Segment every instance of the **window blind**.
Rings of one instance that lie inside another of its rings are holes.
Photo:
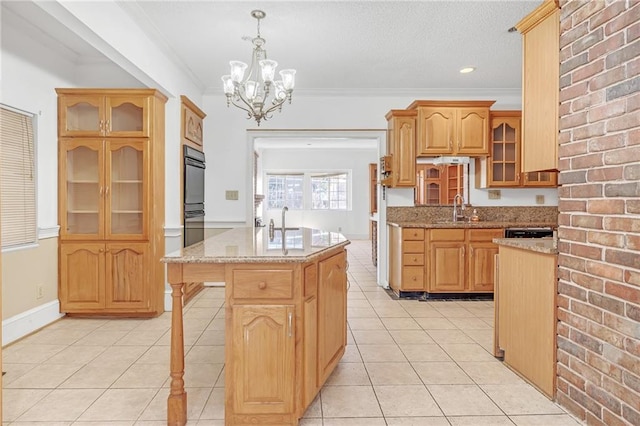
[[[36,177],[34,147],[33,115],[22,112],[0,105],[0,198],[1,240],[3,248],[28,244],[36,242],[37,235],[36,230]]]

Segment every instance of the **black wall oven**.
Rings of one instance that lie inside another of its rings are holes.
[[[195,149],[185,145],[183,153],[184,163],[184,186],[183,190],[184,196],[184,245],[185,247],[204,240],[204,218],[205,214],[204,205],[205,173],[205,157],[204,153]]]

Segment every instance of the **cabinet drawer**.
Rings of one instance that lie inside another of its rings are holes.
[[[422,288],[424,285],[424,268],[421,266],[405,266],[402,270],[402,288],[414,288],[418,287]]]
[[[432,229],[430,233],[430,241],[465,241],[465,229]]]
[[[505,235],[503,229],[470,229],[469,232],[469,241],[486,241],[491,242],[495,238],[501,238]]]
[[[402,231],[402,238],[404,241],[411,240],[415,241],[418,240],[424,240],[424,229],[420,228],[403,228]]]
[[[403,254],[403,265],[424,265],[424,254],[414,253],[412,254]]]
[[[403,254],[406,253],[424,253],[425,249],[425,245],[423,241],[404,241],[403,244]]]
[[[233,299],[278,299],[291,298],[293,295],[293,271],[287,270],[276,271],[272,270],[233,270],[232,287]]]

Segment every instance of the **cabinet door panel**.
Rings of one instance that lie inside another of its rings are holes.
[[[465,276],[464,272],[465,268],[465,243],[447,242],[436,241],[431,243],[430,248],[431,252],[430,275],[429,291],[434,292],[460,292],[465,290]]]
[[[60,97],[58,103],[58,111],[59,115],[58,124],[59,136],[90,137],[103,135],[104,125],[104,98],[101,96],[68,96]]]
[[[148,120],[150,99],[145,96],[108,96],[106,99],[106,105],[105,109],[106,117],[106,134],[110,137],[145,137],[149,135],[149,124]]]
[[[453,149],[455,125],[455,108],[430,108],[424,107],[419,109],[418,116],[418,155],[447,154],[452,153]]]
[[[460,108],[457,112],[458,116],[457,125],[457,144],[456,149],[458,154],[488,154],[489,122],[489,109],[465,108]]]
[[[60,294],[61,312],[71,312],[104,308],[105,304],[104,279],[105,264],[104,259],[104,244],[94,243],[63,243],[60,247]]]
[[[318,382],[321,387],[343,354],[346,342],[346,252],[342,252],[318,263],[319,264],[318,301]]]
[[[104,198],[103,149],[103,141],[99,139],[61,139],[59,146],[59,190],[60,194],[59,211],[59,217],[61,225],[61,239],[98,239],[104,236]]]
[[[106,302],[107,308],[124,309],[138,309],[147,308],[149,298],[147,294],[149,269],[147,264],[148,260],[148,243],[126,243],[119,244],[113,243],[106,246]]]
[[[469,246],[469,291],[493,291],[494,287],[495,273],[494,261],[495,256],[498,252],[498,245],[488,242],[475,243],[471,242]]]
[[[148,139],[140,140],[125,140],[121,141],[107,140],[106,145],[106,183],[105,196],[107,213],[106,218],[106,234],[108,239],[147,239],[147,220],[144,212],[149,212],[148,199],[149,162],[148,153]]]
[[[235,388],[232,393],[234,414],[245,414],[289,413],[293,410],[295,369],[294,356],[295,345],[294,314],[294,305],[240,305],[232,307],[233,328],[232,361],[230,367],[232,380],[226,382],[227,389]]]

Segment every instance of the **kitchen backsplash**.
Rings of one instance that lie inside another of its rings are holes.
[[[475,208],[480,221],[503,222],[547,222],[551,224],[557,224],[558,216],[558,210],[557,206],[499,206],[495,207],[485,206],[476,207],[472,206],[466,206],[463,215],[470,218]],[[415,207],[387,207],[387,222],[423,222],[427,223],[432,221],[450,219],[452,216],[453,206],[417,206]]]

